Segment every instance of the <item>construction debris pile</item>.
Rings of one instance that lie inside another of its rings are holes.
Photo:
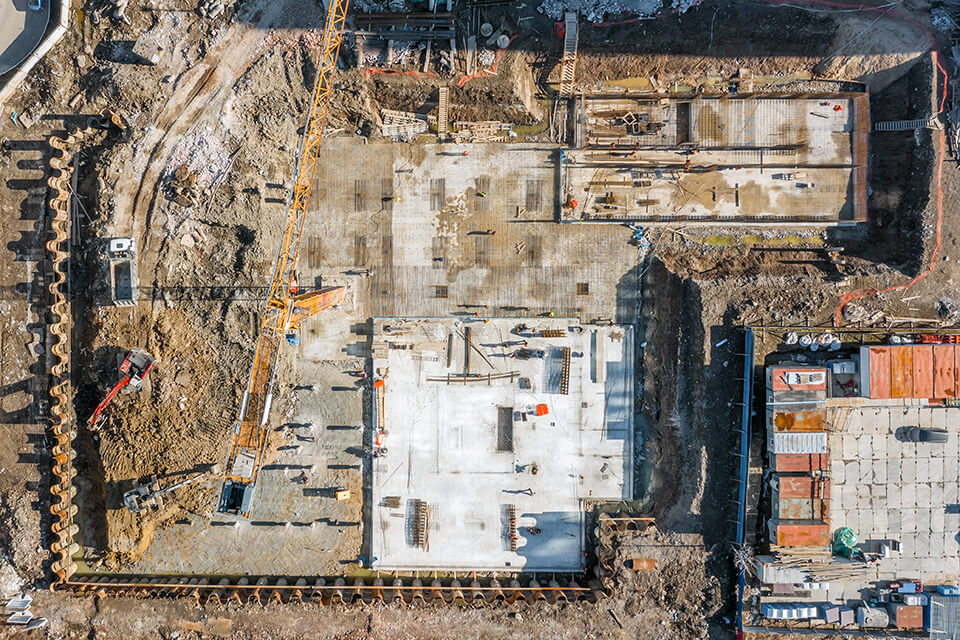
[[[215,19],[224,13],[225,7],[224,0],[201,0],[197,8],[197,13],[202,17],[211,19]]]
[[[451,65],[450,53],[456,49],[455,36],[454,13],[447,12],[380,12],[360,13],[355,16],[356,28],[354,32],[357,56],[362,65],[406,65],[412,63],[419,67],[421,56],[423,72],[429,70],[434,47],[437,47],[438,64],[445,69],[449,69]],[[441,49],[437,44],[448,43],[449,49]]]
[[[661,0],[635,0],[631,2],[625,2],[618,0],[543,0],[538,7],[539,12],[557,21],[562,20],[565,12],[574,12],[584,17],[590,22],[599,22],[607,16],[612,16],[627,13],[643,16],[653,15],[659,11],[662,5]]]

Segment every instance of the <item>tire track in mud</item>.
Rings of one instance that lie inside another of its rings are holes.
[[[137,238],[141,249],[141,273],[154,272],[160,248],[152,245],[150,232],[163,171],[182,136],[205,118],[213,116],[216,123],[232,87],[251,65],[272,24],[283,12],[283,1],[270,4],[270,11],[260,16],[255,23],[246,25],[236,24],[204,59],[184,74],[158,116],[152,131],[138,144],[143,148],[150,148],[142,179],[136,182],[136,191],[131,195],[118,192],[116,200],[118,209],[126,207],[130,214],[128,235]],[[133,186],[133,180],[126,183]]]

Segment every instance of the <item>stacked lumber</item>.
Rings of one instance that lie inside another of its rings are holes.
[[[778,565],[802,570],[808,572],[814,582],[843,582],[866,579],[872,577],[876,577],[877,567],[869,563],[851,560],[833,555],[829,547],[789,547],[771,546],[771,552]]]

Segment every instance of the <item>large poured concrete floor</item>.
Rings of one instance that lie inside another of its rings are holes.
[[[384,382],[376,402],[379,454],[373,458],[372,567],[387,570],[429,570],[573,571],[582,569],[584,500],[632,498],[633,376],[634,353],[632,327],[581,325],[573,319],[470,319],[410,320],[384,319],[374,321],[374,371]],[[514,358],[525,340],[533,356]],[[558,329],[562,337],[542,337],[542,329]],[[548,413],[537,416],[536,405],[545,405]],[[511,509],[515,514],[515,527],[511,525]]]

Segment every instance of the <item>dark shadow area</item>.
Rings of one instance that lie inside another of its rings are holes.
[[[829,245],[844,246],[844,255],[884,264],[910,276],[917,274],[928,261],[924,244],[924,212],[931,198],[930,186],[936,160],[932,132],[926,128],[916,132],[912,130],[871,132],[869,142],[869,160],[868,222],[860,227],[829,229],[827,235]],[[931,86],[933,70],[931,61],[926,57],[906,74],[883,90],[871,96],[870,122],[910,120],[929,115]]]
[[[581,54],[597,54],[610,59],[610,66],[617,69],[621,78],[630,76],[629,62],[615,59],[622,54],[731,58],[771,58],[827,55],[831,52],[813,43],[829,43],[837,34],[837,24],[828,13],[804,10],[798,7],[722,1],[706,2],[681,14],[670,10],[668,2],[657,17],[639,18],[627,11],[605,15],[602,22],[592,23],[580,18],[579,50]],[[468,7],[463,10],[457,24],[458,41],[470,35],[478,35],[480,23],[503,24],[511,38],[510,49],[536,53],[535,65],[540,81],[559,59],[563,45],[554,19],[537,12],[537,3],[508,2],[503,4]],[[323,8],[310,5],[312,11],[282,12],[275,16],[253,6],[241,6],[232,18],[260,29],[322,29],[325,23]],[[313,64],[303,63],[301,70],[305,89],[313,89]],[[884,54],[911,53],[891,40]],[[351,49],[341,49],[341,58],[352,63],[356,53]],[[859,53],[855,42],[843,52],[849,56]],[[603,77],[605,69],[601,65],[593,71]],[[396,26],[402,28],[402,17],[397,17]],[[358,12],[352,6],[349,12],[351,16]]]
[[[145,58],[134,51],[136,44],[136,40],[101,40],[94,49],[94,55],[97,59],[105,61],[123,64],[142,65],[151,65],[151,61]]]
[[[535,513],[523,512],[518,518],[524,524],[517,528],[518,541],[517,554],[526,560],[522,565],[526,571],[576,571],[580,568],[571,565],[582,563],[584,558],[580,540],[581,531],[581,515],[575,512],[545,512]]]

